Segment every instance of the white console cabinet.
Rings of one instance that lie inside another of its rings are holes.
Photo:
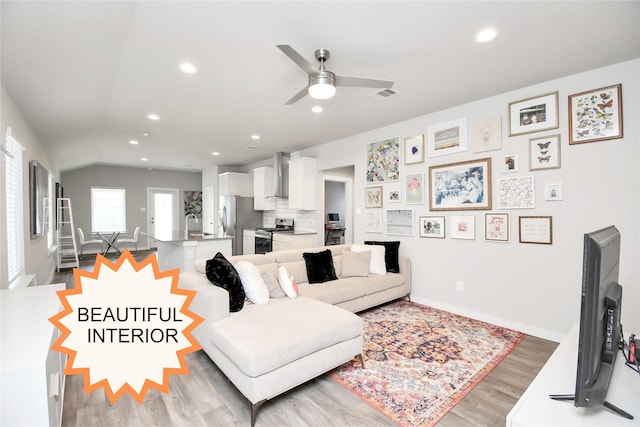
[[[302,157],[289,160],[289,193],[288,206],[291,209],[306,210],[316,210],[317,188],[317,159],[308,157]]]
[[[578,338],[579,328],[577,322],[560,344],[531,384],[506,417],[506,427],[545,426],[640,426],[640,379],[638,374],[626,366],[622,352],[618,352],[617,358],[606,399],[607,401],[634,416],[633,420],[626,419],[601,406],[590,408],[575,407],[572,401],[559,401],[550,399],[549,394],[573,394],[575,390]]]
[[[59,335],[59,330],[47,319],[61,311],[62,307],[56,291],[65,289],[65,284],[54,284],[0,291],[2,344],[1,355],[1,389],[0,426],[60,426],[62,417],[62,404],[64,388],[64,368],[66,364],[66,355],[50,349]]]

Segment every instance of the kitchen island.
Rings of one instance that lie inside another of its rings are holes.
[[[157,254],[158,264],[161,270],[179,268],[180,272],[195,271],[194,261],[197,259],[208,259],[213,258],[217,252],[221,252],[226,258],[232,256],[232,237],[222,236],[193,231],[185,235],[184,231],[174,231],[169,234],[151,234],[144,232],[140,233],[155,241],[157,245]]]

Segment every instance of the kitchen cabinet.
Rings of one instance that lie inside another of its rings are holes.
[[[227,172],[218,175],[218,180],[219,196],[233,195],[249,197],[250,196],[249,177],[249,173]]]
[[[274,192],[274,167],[261,167],[253,170],[254,178],[254,210],[258,210],[262,211],[267,210],[275,210],[275,199],[268,196],[272,196]]]
[[[243,255],[255,254],[255,230],[243,230]]]
[[[302,249],[315,247],[317,234],[315,233],[300,233],[274,232],[272,238],[272,252],[290,249]]]
[[[289,192],[288,205],[290,209],[307,210],[316,210],[317,188],[317,159],[308,157],[301,157],[289,161]]]

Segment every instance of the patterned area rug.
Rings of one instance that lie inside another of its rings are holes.
[[[362,398],[401,426],[433,426],[452,408],[526,337],[522,333],[414,303],[402,300],[361,314],[365,321],[364,332],[364,350],[366,369],[362,369],[360,361],[354,360],[328,373],[329,376]]]

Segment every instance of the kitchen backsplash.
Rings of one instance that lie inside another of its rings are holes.
[[[294,218],[295,231],[312,232],[318,232],[316,225],[316,211],[304,211],[288,208],[288,199],[277,198],[275,204],[275,211],[263,211],[263,227],[275,227],[275,218]]]

